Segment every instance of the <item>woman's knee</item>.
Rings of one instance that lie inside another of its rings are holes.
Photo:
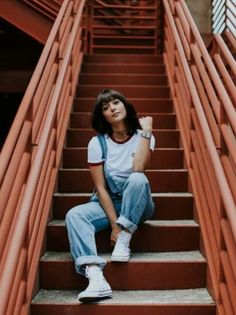
[[[68,211],[66,215],[65,220],[67,226],[71,224],[78,223],[82,218],[80,208],[80,206],[77,206],[73,208]]]
[[[135,172],[131,174],[128,179],[128,182],[138,187],[147,185],[148,184],[149,184],[148,180],[145,174],[141,172]]]

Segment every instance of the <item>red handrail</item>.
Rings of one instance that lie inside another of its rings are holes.
[[[0,195],[1,199],[0,214],[1,223],[0,230],[1,239],[0,256],[1,277],[0,282],[0,295],[1,303],[0,314],[4,315],[21,314],[27,314],[34,286],[35,276],[54,187],[68,121],[72,104],[83,54],[82,49],[82,12],[86,0],[65,0],[61,8],[42,54],[23,99],[0,156],[0,180],[1,186]]]
[[[180,129],[188,168],[191,180],[191,188],[195,196],[196,210],[202,233],[204,248],[208,262],[211,281],[208,285],[216,299],[216,303],[219,314],[231,314],[236,313],[235,291],[236,285],[236,270],[235,266],[236,250],[236,191],[235,187],[236,177],[236,141],[236,116],[231,89],[227,89],[204,44],[197,28],[184,1],[180,0],[163,0],[164,6],[165,35],[164,40],[165,49],[164,58],[167,69]],[[236,69],[236,63],[227,51],[223,41],[217,41],[224,57],[231,69]]]

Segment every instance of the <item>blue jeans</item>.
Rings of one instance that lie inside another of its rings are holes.
[[[88,203],[76,206],[69,211],[66,216],[66,223],[71,252],[75,261],[76,271],[81,274],[84,274],[84,266],[90,264],[98,264],[102,269],[106,263],[105,259],[99,256],[98,257],[95,239],[95,233],[110,228],[110,224],[105,212],[101,206],[96,196],[93,196]],[[138,225],[144,222],[152,216],[154,209],[154,204],[151,195],[150,186],[147,177],[142,173],[134,172],[125,180],[121,194],[115,194],[110,192],[112,200],[118,216],[116,223],[121,225],[132,233],[134,233]]]

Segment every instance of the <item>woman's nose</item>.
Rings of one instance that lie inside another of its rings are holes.
[[[114,111],[115,109],[114,105],[112,104],[110,104],[110,107],[111,111]]]

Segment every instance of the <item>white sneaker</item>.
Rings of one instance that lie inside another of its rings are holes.
[[[122,230],[119,234],[111,257],[111,261],[116,262],[128,262],[130,258],[130,250],[129,246],[132,235],[132,234]]]
[[[110,286],[106,280],[103,275],[103,273],[99,266],[87,266],[86,268],[85,275],[89,280],[89,284],[87,288],[82,292],[78,295],[78,297],[79,301],[84,302],[90,302],[98,300],[103,298],[112,297],[112,291]]]

